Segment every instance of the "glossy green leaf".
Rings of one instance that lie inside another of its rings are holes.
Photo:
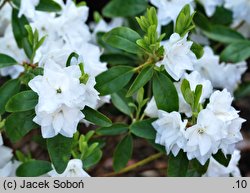
[[[26,162],[22,164],[17,168],[16,175],[20,177],[37,177],[42,176],[42,175],[47,173],[53,169],[50,162],[39,160],[32,160],[27,162]]]
[[[116,66],[118,67],[114,67],[102,73],[96,77],[96,83],[95,87],[99,92],[101,96],[111,94],[120,90],[125,87],[132,77],[134,73],[132,67],[124,66]]]
[[[173,83],[166,75],[162,73],[157,72],[154,74],[153,81],[153,92],[156,103],[158,108],[167,112],[178,111],[179,107],[178,95],[175,87]]]
[[[102,152],[99,148],[98,150],[94,152],[94,153],[87,157],[83,160],[83,166],[85,169],[89,169],[91,167],[95,165],[101,160],[103,152],[102,154]]]
[[[34,116],[35,118],[35,112],[33,111],[27,111],[25,112],[13,113],[7,117],[5,124],[5,130],[8,137],[14,143],[20,140],[28,133],[33,129],[37,127],[37,126],[33,121]]]
[[[18,79],[15,79],[7,81],[4,85],[1,86],[0,91],[0,99],[1,97],[0,104],[0,114],[3,114],[5,111],[5,106],[9,99],[14,95],[19,92],[20,88],[20,81]]]
[[[82,111],[85,116],[84,119],[85,119],[90,122],[96,125],[104,127],[108,127],[112,125],[112,121],[107,117],[101,113],[96,110],[93,109],[87,106],[82,110]]]
[[[148,119],[140,121],[139,121],[132,124],[130,128],[131,128],[131,132],[135,135],[142,138],[149,139],[155,139],[156,135],[156,132],[152,125],[152,122],[156,120],[154,119]]]
[[[26,111],[34,109],[38,102],[38,96],[34,91],[30,90],[28,91],[24,91],[17,94],[10,98],[5,107],[6,111],[9,112],[19,112]]]
[[[55,169],[59,174],[63,173],[66,168],[71,156],[71,149],[73,141],[73,138],[68,138],[63,136],[59,134],[59,135],[56,136],[52,138],[47,139],[47,146],[50,158]]]
[[[186,153],[184,153],[181,149],[180,151],[176,157],[171,153],[169,156],[168,163],[168,168],[167,173],[169,177],[185,177],[187,173],[189,162],[189,160],[187,158]]]
[[[131,135],[127,135],[127,136],[123,138],[119,144],[117,146],[114,153],[113,158],[113,167],[116,172],[120,171],[122,169],[126,166],[132,155],[133,147],[133,139]]]
[[[19,63],[14,59],[11,57],[7,55],[3,54],[0,53],[0,68],[2,68],[15,65]]]
[[[231,155],[230,154],[226,156],[224,154],[220,149],[216,154],[213,155],[213,158],[218,162],[223,165],[223,166],[228,167],[229,164],[231,159]]]
[[[112,0],[104,7],[103,11],[102,11],[104,16],[109,17],[123,17],[134,16],[141,13],[146,10],[148,3],[148,1],[146,0],[125,0],[127,1],[121,0]]]
[[[128,91],[127,96],[128,97],[132,96],[132,95],[146,84],[150,81],[153,75],[154,71],[154,66],[151,66],[144,68],[139,74],[136,78],[134,82],[132,84]]]
[[[57,12],[61,11],[61,6],[56,2],[52,0],[40,0],[38,5],[36,6],[36,10],[48,12]]]
[[[121,123],[116,123],[109,127],[102,127],[97,129],[96,132],[99,135],[118,135],[124,133],[128,131],[128,125]]]
[[[141,38],[139,34],[135,31],[129,28],[125,27],[117,27],[106,33],[103,37],[104,42],[105,42],[115,48],[117,48],[133,54],[138,54],[143,53],[142,49],[136,44],[136,41]]]

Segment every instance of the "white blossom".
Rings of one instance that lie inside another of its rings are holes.
[[[29,18],[34,18],[35,14],[35,7],[39,4],[40,0],[21,0],[20,5],[19,14],[18,12],[18,17],[22,17],[20,16],[24,15]]]
[[[186,70],[193,70],[193,65],[196,61],[197,60],[195,55],[190,49],[193,43],[194,42],[188,41],[187,40],[187,33],[184,37],[180,37],[180,35],[176,33],[172,34],[169,40],[163,44],[165,52],[164,55],[164,59],[156,64],[158,66],[164,65],[164,66],[166,70],[173,79],[177,81],[178,80],[183,76]]]
[[[12,11],[11,7],[8,3],[4,5],[4,8],[3,6],[0,12],[0,38],[3,35],[7,27],[7,25],[8,27],[11,21],[11,11]]]
[[[158,117],[158,109],[154,98],[153,96],[149,102],[148,102],[146,107],[144,111],[145,115],[147,115],[149,117],[154,118]]]
[[[232,155],[231,159],[228,166],[226,167],[222,165],[218,162],[212,157],[211,158],[209,163],[208,168],[206,172],[203,176],[204,177],[230,177],[231,174],[234,177],[241,177],[240,171],[238,167],[238,163],[240,159],[240,151],[236,150],[235,149]]]
[[[158,8],[158,19],[160,24],[162,25],[166,25],[170,23],[172,21],[176,22],[177,17],[182,9],[186,4],[189,4],[191,9],[191,13],[193,12],[194,8],[194,1],[192,0],[150,0],[151,3]]]
[[[29,61],[23,50],[19,48],[18,47],[14,38],[11,25],[9,25],[5,31],[4,36],[2,37],[0,37],[0,53],[7,55],[13,58],[20,64],[24,63],[22,62],[27,62]],[[0,69],[0,75],[5,76],[11,76],[11,78],[17,78],[24,70],[23,66],[19,65],[15,65],[11,66],[3,68]]]
[[[67,67],[62,68],[61,66],[57,64],[52,61],[48,61],[44,67],[44,75],[37,76],[29,82],[30,88],[38,94],[39,98],[38,104],[35,109],[36,111],[36,116],[33,121],[41,125],[42,130],[42,134],[44,138],[49,138],[54,136],[59,133],[67,137],[72,137],[76,131],[77,125],[84,116],[81,111],[88,104],[89,100],[98,100],[98,94],[93,87],[95,83],[93,79],[89,79],[86,84],[81,84],[79,80],[82,74],[78,65],[74,65]],[[88,97],[92,97],[95,99],[88,99]]]
[[[55,169],[54,169],[48,173],[49,176],[54,177],[90,177],[89,174],[86,173],[83,169],[83,164],[81,160],[79,159],[73,159],[69,161],[67,166],[65,170],[62,174],[58,174]]]
[[[217,6],[221,6],[223,4],[224,0],[199,0],[200,3],[204,6],[207,16],[211,17],[215,12]]]
[[[219,119],[210,111],[206,109],[204,109],[199,113],[196,124],[186,129],[185,135],[188,141],[185,147],[185,152],[187,152],[187,156],[189,160],[196,158],[203,166],[209,158],[215,153],[218,151],[218,147],[222,138],[224,138],[224,134],[225,135],[222,131],[224,126],[223,122]]]
[[[237,88],[239,83],[241,83],[241,77],[243,73],[247,70],[247,67],[246,62],[242,62],[235,64],[226,64],[224,63],[220,64],[219,61],[219,56],[215,55],[210,47],[205,47],[204,50],[204,54],[202,58],[200,58],[194,66],[195,70],[196,70],[207,79],[211,81],[214,88],[220,88],[224,89],[225,88],[232,93]]]
[[[225,4],[224,6],[228,9],[229,9],[233,12],[233,16],[236,21],[240,21],[243,20],[250,24],[250,16],[249,18],[250,12],[250,1],[248,0],[225,0]]]
[[[160,110],[158,112],[158,119],[152,123],[153,126],[156,131],[156,136],[155,143],[161,144],[161,145],[165,146],[166,150],[168,154],[171,152],[176,156],[180,150],[181,149],[185,146],[186,141],[184,137],[184,130],[187,124],[187,120],[182,121],[181,116],[178,112],[172,112],[170,113]]]

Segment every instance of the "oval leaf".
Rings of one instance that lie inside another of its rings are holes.
[[[159,72],[155,73],[153,80],[153,92],[158,109],[161,109],[167,112],[178,111],[179,107],[178,95],[175,87],[171,80],[164,74],[162,73],[157,73]]]
[[[127,135],[126,137],[122,139],[122,140],[117,146],[114,153],[113,160],[113,167],[116,172],[117,172],[124,168],[127,164],[132,155],[133,145],[133,139],[131,135]]]
[[[0,53],[0,68],[2,68],[18,64],[18,62],[14,59],[11,57],[7,55],[3,54]]]
[[[121,49],[130,53],[137,54],[143,53],[142,49],[136,44],[136,41],[141,38],[139,34],[133,30],[129,28],[125,27],[117,27],[119,28],[115,28],[108,32],[103,36],[103,39],[105,42],[113,47]]]
[[[6,111],[9,112],[19,112],[26,111],[34,109],[38,102],[38,96],[34,91],[30,90],[28,91],[24,91],[17,94],[10,98],[10,99],[7,103],[5,107]]]
[[[82,111],[85,116],[85,118],[83,118],[90,122],[96,125],[104,127],[108,127],[112,125],[112,121],[107,117],[101,113],[87,106],[82,110]]]
[[[22,164],[17,168],[16,175],[20,177],[37,177],[47,173],[52,170],[52,167],[50,162],[39,160],[31,160],[33,161],[29,161]]]
[[[96,132],[97,134],[102,135],[118,135],[124,133],[128,131],[128,125],[120,123],[116,123],[109,127],[102,127],[97,129]]]
[[[61,6],[59,4],[52,0],[40,0],[38,5],[36,6],[36,10],[48,12],[57,12],[61,11]]]
[[[3,114],[5,111],[5,106],[9,99],[14,95],[19,92],[20,88],[20,81],[17,79],[12,79],[14,80],[10,80],[5,83],[0,89],[0,96],[1,100],[0,101],[0,114]]]
[[[109,70],[102,73],[96,77],[96,82],[95,88],[99,91],[101,96],[111,94],[122,89],[125,85],[126,86],[132,77],[134,72],[132,67],[124,66],[119,66],[109,69]]]
[[[131,128],[131,132],[135,135],[142,138],[149,139],[155,139],[156,135],[156,132],[152,125],[152,122],[156,119],[146,119],[148,120],[139,121],[132,124],[130,128]]]

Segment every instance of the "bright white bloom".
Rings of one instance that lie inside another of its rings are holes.
[[[3,37],[0,37],[0,53],[8,55],[13,58],[19,63],[21,64],[26,61],[27,63],[28,61],[28,59],[23,50],[18,48],[17,43],[16,45],[15,39],[13,35],[12,29],[11,25],[9,25],[6,30]],[[24,70],[23,66],[19,65],[15,65],[13,66],[7,67],[0,69],[0,75],[5,76],[11,75],[11,78],[17,78]]]
[[[0,38],[3,35],[8,25],[10,24],[11,20],[11,13],[12,9],[10,5],[7,2],[7,5],[6,3],[2,9],[1,8],[0,15]]]
[[[185,135],[188,141],[186,146],[185,147],[184,151],[187,152],[187,156],[189,160],[195,158],[203,165],[205,164],[208,159],[212,156],[212,154],[217,152],[218,150],[218,146],[221,140],[224,136],[225,135],[222,131],[224,126],[223,122],[216,117],[212,112],[206,109],[204,109],[199,113],[197,121],[197,124],[193,126],[186,129]]]
[[[54,136],[59,133],[67,137],[72,137],[76,131],[77,125],[84,116],[81,111],[85,106],[89,104],[89,100],[98,100],[98,94],[93,87],[95,83],[93,79],[89,79],[86,84],[81,84],[79,79],[82,75],[80,69],[78,65],[74,65],[67,67],[62,68],[61,66],[57,64],[52,61],[50,61],[44,65],[44,76],[37,76],[29,82],[29,87],[39,95],[39,100],[35,110],[36,110],[36,116],[33,121],[40,125],[42,129],[42,134],[44,138],[49,138]],[[95,99],[89,99],[86,97],[92,97]]]
[[[162,25],[166,25],[170,23],[172,21],[176,22],[177,17],[182,9],[186,4],[189,4],[191,9],[191,12],[193,12],[194,8],[194,1],[192,0],[150,0],[151,3],[158,8],[158,19],[160,24]]]
[[[40,0],[21,0],[21,1],[18,17],[22,17],[20,16],[24,15],[29,18],[34,18],[35,14],[35,7],[39,4]]]
[[[52,177],[90,177],[83,169],[83,164],[81,160],[79,159],[73,159],[69,161],[67,167],[63,173],[62,174],[58,174],[55,170],[55,169],[49,172],[48,175]]]
[[[178,112],[172,112],[170,113],[160,110],[158,112],[158,119],[152,123],[152,124],[154,128],[157,132],[155,142],[164,146],[165,146],[166,150],[168,154],[171,152],[176,156],[178,153],[181,148],[182,150],[185,145],[186,141],[184,137],[184,128],[185,130],[187,124],[187,120],[182,121],[181,116]]]
[[[242,62],[235,64],[226,64],[224,63],[220,64],[219,61],[219,56],[215,55],[214,56],[213,50],[209,47],[205,47],[204,50],[204,54],[202,58],[198,60],[194,67],[199,73],[207,79],[209,79],[212,83],[213,87],[218,88],[225,88],[232,93],[237,88],[239,83],[241,82],[241,78],[242,74],[246,71],[247,67],[246,62]]]
[[[224,0],[199,0],[202,5],[204,6],[207,16],[211,17],[214,13],[216,9],[217,6],[221,6],[223,4]]]
[[[202,45],[209,45],[210,43],[208,38],[203,34],[202,35],[202,31],[198,28],[196,28],[194,32],[192,32],[190,36],[190,40],[192,40],[194,42],[198,43]]]
[[[231,159],[228,166],[226,167],[217,162],[214,158],[211,157],[208,168],[207,172],[202,176],[204,177],[230,177],[231,174],[234,177],[241,177],[240,171],[238,167],[238,163],[240,159],[240,151],[236,150],[235,150],[232,155]]]
[[[250,16],[249,18],[250,12],[250,1],[248,0],[225,0],[225,4],[224,6],[229,9],[232,10],[234,19],[238,21],[243,20],[250,24]]]
[[[15,176],[15,173],[17,166],[18,168],[19,162],[16,161],[12,162],[11,160],[13,156],[12,151],[10,148],[3,145],[3,141],[1,133],[0,134],[0,153],[1,157],[0,162],[0,177],[8,177]]]
[[[233,99],[233,98],[229,92],[225,89],[222,91],[216,91],[211,95],[209,104],[208,104],[206,108],[213,112],[220,120],[224,121],[224,122],[233,120],[239,117],[238,112],[231,106]]]
[[[152,97],[150,101],[148,103],[146,107],[144,112],[146,116],[147,115],[149,117],[154,118],[158,117],[158,110],[154,97]]]
[[[182,39],[179,34],[175,33],[173,34],[172,34],[169,40],[163,45],[165,51],[164,55],[164,59],[156,64],[158,66],[164,65],[164,66],[166,70],[173,79],[177,81],[183,76],[186,70],[193,70],[193,65],[197,60],[195,55],[190,49],[193,43],[194,42],[188,41],[187,40],[188,33]]]

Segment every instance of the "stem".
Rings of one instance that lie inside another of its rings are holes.
[[[4,6],[4,5],[10,0],[4,0],[2,4],[0,6],[0,11]]]
[[[104,175],[104,177],[109,177],[119,175],[125,173],[126,173],[139,167],[144,165],[157,159],[163,156],[164,155],[166,154],[163,153],[159,153],[152,155],[143,160],[140,161],[136,163],[125,168],[118,172],[114,172],[110,173]]]
[[[146,62],[139,66],[135,68],[134,69],[135,72],[137,72],[141,70],[143,68],[148,66],[152,64],[154,62],[150,59],[146,61]]]

